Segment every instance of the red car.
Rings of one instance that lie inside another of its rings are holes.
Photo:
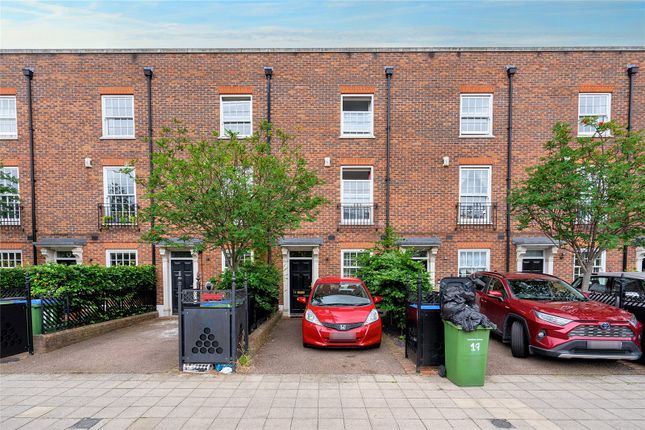
[[[504,343],[510,343],[513,357],[525,357],[531,353],[563,358],[619,359],[636,360],[641,356],[642,327],[633,314],[609,305],[591,301],[559,278],[545,274],[478,272],[473,277],[477,286],[476,300],[483,314],[495,323]]]
[[[344,278],[328,277],[318,279],[312,287],[309,298],[303,296],[296,299],[300,302],[306,304],[302,324],[303,345],[307,347],[311,346],[320,347],[380,347],[382,332],[382,323],[375,305],[383,300],[379,296],[372,297],[368,290],[362,281],[356,278]]]

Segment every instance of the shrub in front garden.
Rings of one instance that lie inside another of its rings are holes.
[[[359,257],[360,268],[356,275],[365,283],[373,296],[380,296],[384,299],[378,308],[386,313],[385,323],[402,331],[405,327],[405,315],[407,303],[407,290],[414,294],[417,290],[417,277],[421,275],[423,291],[428,291],[431,286],[428,273],[421,264],[413,260],[411,251],[401,250],[398,239],[392,229],[386,229],[386,234],[376,247]]]
[[[236,274],[236,284],[238,289],[242,289],[245,275],[248,281],[249,294],[253,296],[258,309],[268,313],[272,312],[277,308],[279,297],[279,291],[281,279],[281,273],[275,266],[260,262],[255,262],[242,265]],[[232,272],[230,270],[222,273],[216,278],[210,279],[217,289],[231,289]]]
[[[25,273],[29,271],[31,282],[31,292],[34,297],[50,296],[59,297],[65,296],[96,295],[119,291],[154,291],[156,282],[155,268],[149,265],[133,266],[119,266],[107,267],[95,265],[74,265],[45,264],[20,268],[0,269],[0,288],[23,288],[25,281]]]

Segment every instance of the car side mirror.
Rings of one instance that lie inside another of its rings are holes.
[[[296,300],[300,303],[305,304],[307,304],[307,297],[303,296],[298,296]]]
[[[383,300],[384,299],[380,296],[374,296],[373,299],[374,304],[378,304],[382,302]]]
[[[497,291],[493,290],[495,291],[489,291],[487,294],[489,297],[498,299],[498,300],[502,301],[503,299],[503,295],[501,291]]]

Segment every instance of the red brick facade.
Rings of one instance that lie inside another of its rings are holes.
[[[253,127],[266,117],[266,80],[262,66],[273,66],[271,114],[274,125],[296,136],[308,160],[325,182],[320,191],[330,200],[315,223],[307,224],[291,237],[324,239],[318,250],[319,276],[341,273],[341,249],[369,248],[382,234],[385,214],[386,81],[384,66],[395,67],[391,83],[391,222],[402,237],[437,237],[441,242],[436,252],[436,279],[457,272],[458,249],[490,249],[490,270],[505,270],[504,210],[505,206],[508,82],[505,66],[513,63],[519,69],[514,78],[513,129],[513,180],[522,179],[526,167],[536,162],[556,120],[577,123],[579,92],[611,92],[611,118],[626,123],[628,102],[627,64],[645,64],[645,50],[522,50],[352,51],[139,52],[1,53],[0,58],[0,95],[16,95],[18,139],[0,139],[0,164],[20,168],[20,192],[23,208],[20,228],[0,228],[0,250],[21,249],[24,263],[32,263],[29,149],[26,84],[21,68],[33,67],[33,107],[38,240],[63,237],[83,239],[82,263],[106,264],[106,249],[137,249],[139,263],[151,262],[151,246],[139,242],[140,230],[98,229],[97,204],[103,200],[103,166],[120,166],[134,159],[138,176],[148,174],[147,115],[147,85],[142,67],[153,66],[152,99],[155,135],[176,117],[200,134],[220,128],[220,94],[252,94]],[[468,165],[486,165],[492,168],[492,201],[498,203],[496,228],[457,229],[456,205],[459,200],[459,167]],[[339,226],[340,170],[347,165],[373,166],[375,227]],[[104,139],[102,135],[101,94],[130,94],[134,96],[135,139]],[[340,138],[341,94],[373,94],[374,138]],[[460,137],[460,92],[493,94],[493,137]],[[635,75],[633,128],[645,128],[645,80]],[[222,270],[219,252],[196,256],[204,280]],[[573,273],[572,255],[559,251],[553,260],[555,274],[571,281]],[[621,270],[622,251],[609,251],[606,260],[607,270]],[[628,258],[629,269],[636,266],[636,252],[631,248]],[[511,247],[510,268],[516,268],[516,246]],[[513,232],[512,237],[541,236],[535,232]],[[277,247],[274,260],[281,264],[282,254]],[[162,255],[156,256],[161,276]],[[39,249],[38,263],[45,261]],[[159,303],[164,303],[160,286]],[[92,167],[84,167],[88,157]],[[327,156],[331,166],[323,165]]]

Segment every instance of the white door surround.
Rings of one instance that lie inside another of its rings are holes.
[[[283,313],[284,316],[291,316],[290,311],[290,290],[289,263],[291,259],[310,259],[312,262],[312,284],[319,278],[319,246],[305,245],[282,245],[283,275],[283,304],[278,307]],[[293,257],[290,255],[292,251],[311,251],[312,253],[311,257]]]
[[[159,245],[159,252],[162,258],[162,274],[163,296],[163,304],[157,304],[157,310],[160,317],[172,315],[172,281],[171,260],[192,260],[193,264],[193,285],[197,286],[197,279],[199,272],[199,253],[193,249],[186,248],[164,247]],[[182,251],[188,251],[192,254],[190,258],[172,258],[172,251],[173,252]]]
[[[554,271],[554,258],[558,251],[558,247],[550,245],[525,245],[516,245],[516,268],[517,272],[522,272],[522,263],[525,255],[528,250],[539,250],[543,251],[544,255],[544,273],[552,275]]]

